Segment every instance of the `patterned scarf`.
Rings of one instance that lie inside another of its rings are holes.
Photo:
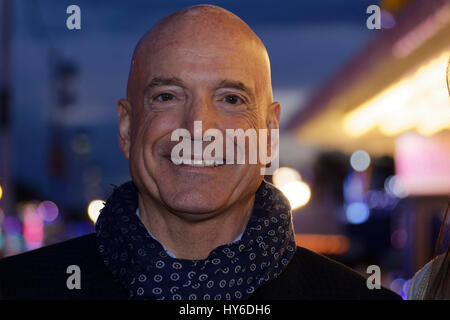
[[[129,291],[130,299],[205,300],[233,300],[249,298],[258,287],[278,276],[288,264],[295,252],[295,245],[291,211],[287,199],[272,185],[264,181],[257,191],[253,211],[243,235],[239,241],[217,247],[203,260],[194,260],[178,259],[168,256],[160,243],[151,236],[135,212],[138,206],[138,192],[133,182],[128,182],[114,189],[96,223],[96,233],[98,248],[106,265],[112,273],[115,279],[120,281]]]

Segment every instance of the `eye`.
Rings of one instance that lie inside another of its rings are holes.
[[[156,99],[163,102],[170,101],[174,99],[174,96],[171,94],[167,93],[163,93],[156,96]]]
[[[235,95],[228,95],[224,98],[225,102],[232,104],[238,104],[243,103],[242,99],[239,96]]]

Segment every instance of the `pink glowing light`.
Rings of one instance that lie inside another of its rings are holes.
[[[43,238],[43,222],[41,216],[37,212],[36,206],[30,204],[25,207],[24,212],[24,216],[23,235],[28,249],[30,250],[38,248],[42,246]]]
[[[37,212],[41,219],[46,222],[50,222],[54,221],[57,217],[59,213],[58,207],[57,206],[54,202],[50,201],[47,200],[40,203],[37,209]]]

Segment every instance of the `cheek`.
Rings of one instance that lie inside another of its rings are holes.
[[[146,158],[155,156],[155,153],[158,142],[170,140],[171,133],[178,127],[179,120],[179,116],[175,113],[161,111],[159,112],[148,112],[145,114],[142,113],[136,116],[136,129],[133,133],[133,140],[132,147],[134,150],[133,154],[144,154]]]
[[[267,127],[263,120],[263,115],[261,115],[257,112],[249,112],[249,113],[237,116],[236,115],[232,117],[226,119],[226,122],[223,122],[224,128],[238,130],[236,129],[241,129],[245,132],[249,129],[254,130],[256,134],[256,140],[253,145],[256,150],[264,141],[259,142],[260,136],[259,129],[267,129]],[[250,143],[249,138],[246,138],[245,151],[248,157]]]
[[[248,129],[257,129],[261,127],[260,117],[256,112],[252,111],[248,111],[241,114],[229,115],[222,117],[220,122],[223,128],[230,129],[241,129],[245,131]]]

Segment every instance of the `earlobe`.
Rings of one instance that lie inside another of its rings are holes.
[[[119,144],[123,154],[127,160],[129,159],[130,153],[130,143],[131,121],[131,105],[128,100],[124,99],[120,99],[117,105],[117,109],[119,120]]]

